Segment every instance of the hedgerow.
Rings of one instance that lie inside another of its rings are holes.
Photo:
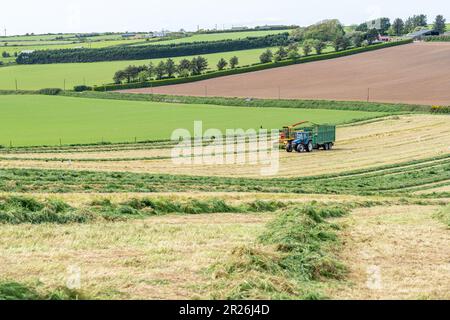
[[[15,61],[19,64],[39,64],[62,63],[96,62],[103,61],[132,60],[152,59],[196,55],[232,51],[252,49],[269,47],[287,45],[289,41],[289,33],[280,33],[282,34],[269,35],[262,37],[251,37],[243,39],[202,42],[184,43],[160,45],[130,46],[117,46],[93,49],[70,49],[48,50],[39,50],[29,53],[21,53]]]
[[[256,64],[249,66],[205,73],[200,75],[159,80],[144,82],[140,82],[121,84],[113,84],[102,86],[94,86],[92,90],[99,91],[106,91],[153,87],[169,85],[180,84],[198,81],[210,79],[225,76],[264,70],[269,69],[297,64],[336,58],[379,49],[406,44],[411,43],[413,40],[404,40],[400,41],[378,44],[370,45],[372,46],[354,48],[346,50],[303,57],[296,60],[285,60],[262,64]]]

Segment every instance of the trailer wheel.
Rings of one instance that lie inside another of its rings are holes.
[[[328,146],[328,150],[332,150],[333,147],[333,143],[329,143]]]
[[[306,151],[308,152],[312,152],[313,150],[313,146],[311,141],[307,144]]]
[[[305,151],[305,148],[303,144],[298,144],[296,147],[296,151],[299,153],[301,153]]]
[[[290,143],[286,145],[286,151],[289,153],[293,152],[293,147],[291,143]]]

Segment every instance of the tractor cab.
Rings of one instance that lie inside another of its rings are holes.
[[[296,132],[295,136],[295,140],[292,142],[296,145],[301,144],[306,144],[309,142],[310,138],[309,134],[308,133],[303,131],[298,131],[300,132]]]

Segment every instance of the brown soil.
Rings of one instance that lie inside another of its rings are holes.
[[[205,96],[206,91],[208,96],[268,98],[301,99],[313,99],[366,101],[369,93],[369,101],[437,105],[450,105],[450,43],[415,43],[341,58],[291,66],[213,79],[191,83],[153,88],[153,93],[162,94]],[[150,88],[123,90],[132,93],[150,93]]]

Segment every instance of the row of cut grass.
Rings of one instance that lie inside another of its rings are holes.
[[[263,179],[185,176],[161,174],[144,174],[125,172],[101,172],[23,169],[0,169],[0,191],[11,192],[51,192],[56,193],[79,192],[188,192],[196,191],[207,192],[257,192],[280,193],[319,194],[384,195],[389,196],[407,196],[413,191],[429,188],[434,184],[450,180],[450,163],[443,161],[438,163],[430,162],[431,159],[424,159],[422,167],[409,170],[401,170],[402,167],[409,166],[411,162],[400,164],[372,168],[373,174],[361,177],[368,170],[355,170],[350,173],[323,175],[315,177]],[[388,168],[393,168],[397,166],[399,170],[388,172],[382,171]]]

